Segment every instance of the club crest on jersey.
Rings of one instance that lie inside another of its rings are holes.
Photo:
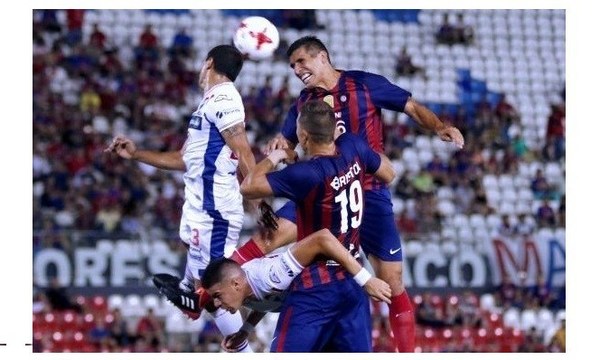
[[[356,161],[355,163],[351,165],[349,169],[345,174],[338,176],[334,177],[330,184],[336,191],[341,187],[346,185],[347,184],[354,178],[359,175],[361,169],[358,163]]]
[[[331,108],[334,108],[334,99],[332,95],[325,95],[327,96],[323,97],[323,101],[328,104]]]

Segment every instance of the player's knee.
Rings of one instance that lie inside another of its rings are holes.
[[[378,277],[386,282],[390,285],[393,294],[400,294],[404,289],[402,262],[380,262],[375,268],[377,277]]]

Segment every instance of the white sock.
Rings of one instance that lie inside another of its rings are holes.
[[[179,288],[182,290],[191,292],[195,290],[195,283],[192,271],[189,265],[189,259],[188,260],[187,258],[186,265],[184,274],[184,278],[180,281]],[[189,251],[188,253],[188,258],[189,258]]]
[[[223,336],[231,335],[239,330],[243,324],[243,320],[239,311],[237,311],[233,314],[223,309],[219,308],[215,312],[211,314],[217,327],[220,331]],[[249,345],[247,345],[238,352],[254,352]]]

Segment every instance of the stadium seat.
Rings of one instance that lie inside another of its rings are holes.
[[[423,252],[424,248],[423,244],[419,241],[407,241],[404,247],[406,252],[407,257],[408,256],[415,256]]]
[[[152,309],[156,315],[157,311],[161,305],[161,303],[158,296],[154,294],[147,294],[143,296],[142,301],[143,307],[146,309]]]
[[[437,189],[437,196],[439,200],[452,200],[454,196],[454,192],[451,187],[447,186],[442,186]]]
[[[486,198],[489,205],[494,208],[499,208],[501,200],[502,199],[501,192],[497,189],[488,188],[485,192],[486,192]]]
[[[458,252],[458,247],[456,243],[456,241],[450,240],[446,241],[443,241],[440,246],[440,248],[443,254],[450,257],[454,255]]]
[[[105,297],[100,295],[98,295],[91,297],[88,302],[89,302],[89,306],[91,311],[98,313],[103,313],[107,311],[108,307],[107,301]]]
[[[58,330],[64,333],[77,331],[80,327],[79,323],[80,315],[74,311],[70,310],[71,311],[65,311],[60,314],[60,318],[58,320]]]
[[[503,323],[508,327],[521,330],[520,319],[520,314],[518,309],[513,307],[511,307],[504,312],[503,317]]]
[[[167,333],[174,334],[181,333],[185,332],[187,319],[179,312],[174,312],[166,318],[165,325],[165,330]]]
[[[456,214],[453,218],[453,224],[455,228],[457,231],[463,228],[469,228],[469,219],[467,215],[461,214]]]
[[[442,230],[441,236],[443,240],[454,241],[457,239],[457,235],[456,230],[452,227],[448,226],[444,226]]]
[[[555,322],[554,315],[550,309],[541,307],[538,311],[536,322],[536,328],[540,329],[545,332],[555,326]]]
[[[83,320],[82,327],[82,331],[88,331],[92,329],[94,327],[95,323],[96,316],[92,312],[88,312],[83,314],[82,313]]]
[[[404,210],[404,204],[403,200],[398,197],[393,197],[392,200],[393,210],[394,214],[398,215],[399,214]]]
[[[120,294],[110,294],[108,298],[108,302],[107,306],[110,311],[117,309],[122,309],[124,300],[122,295]]]
[[[475,229],[483,228],[486,226],[486,222],[485,217],[481,214],[471,214],[469,218],[469,222],[471,227]]]
[[[502,201],[505,202],[515,203],[517,201],[518,197],[517,193],[515,192],[514,188],[510,187],[508,188],[504,188],[501,193]]]
[[[531,309],[523,309],[520,315],[520,328],[522,331],[526,331],[526,332],[539,325],[537,322],[537,315],[535,311]]]
[[[145,314],[147,309],[144,307],[140,295],[136,294],[130,294],[125,296],[121,311],[124,317],[139,317]]]

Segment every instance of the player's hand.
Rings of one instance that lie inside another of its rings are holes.
[[[243,330],[239,330],[238,332],[231,334],[227,336],[222,340],[221,345],[222,349],[227,352],[238,352],[242,348],[244,344],[247,340],[249,333]]]
[[[111,144],[103,152],[110,152],[115,153],[121,157],[127,159],[132,159],[137,149],[133,141],[125,137],[121,136],[116,136],[113,140]]]
[[[268,156],[273,150],[280,149],[288,149],[289,147],[288,141],[280,134],[278,134],[275,138],[271,139],[268,143],[263,149],[263,153]]]
[[[271,162],[276,165],[281,162],[288,164],[295,163],[298,159],[298,154],[294,150],[290,149],[275,149],[267,156]]]
[[[391,288],[388,283],[376,277],[372,277],[367,281],[363,287],[368,294],[376,301],[383,301],[387,303],[387,304],[391,304]]]
[[[464,145],[464,140],[463,136],[459,130],[455,127],[451,126],[446,126],[436,132],[439,137],[444,141],[451,142],[455,144],[459,149],[462,149]]]
[[[273,232],[274,232],[278,229],[278,225],[277,221],[279,218],[275,213],[270,205],[263,200],[259,203],[258,208],[260,212],[260,216],[258,220],[259,229],[263,238],[270,238]]]

